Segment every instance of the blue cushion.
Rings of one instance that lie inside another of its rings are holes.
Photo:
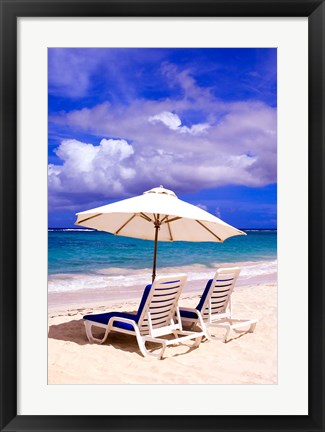
[[[213,279],[210,279],[207,283],[201,298],[199,303],[196,308],[197,310],[201,311],[202,308],[210,289]]]
[[[212,283],[214,279],[210,279],[207,283],[203,293],[199,302],[197,306],[196,307],[197,310],[201,312],[201,310],[208,294]],[[196,319],[197,317],[197,315],[193,312],[186,311],[182,310],[180,310],[180,315],[185,318],[192,318]],[[224,279],[226,280],[222,280],[222,282],[231,281],[234,279]],[[232,284],[227,284],[229,285],[225,285],[225,286],[229,286]]]
[[[82,319],[93,321],[102,324],[107,325],[111,317],[119,317],[124,318],[131,319],[137,323],[138,322],[149,294],[152,284],[146,286],[139,306],[137,314],[128,313],[124,312],[112,312],[96,314],[89,315],[85,315]],[[123,321],[115,321],[113,325],[119,328],[128,330],[133,331],[134,329],[132,324],[121,322]]]
[[[184,310],[180,309],[180,313],[181,317],[185,318],[196,319],[198,318],[198,316],[195,312],[189,311]]]
[[[200,300],[199,304],[197,305],[195,309],[199,310],[200,312],[202,308],[212,283],[213,279],[210,279],[207,283],[203,293]],[[198,315],[194,312],[190,311],[187,311],[180,309],[180,313],[181,317],[185,318],[194,319],[198,319]]]
[[[108,312],[110,313],[105,313],[89,315],[85,315],[82,319],[93,321],[102,324],[107,325],[111,317],[118,317],[130,319],[136,321],[136,314],[127,313],[119,312]],[[114,321],[114,326],[121,328],[123,328],[129,330],[133,330],[133,326],[131,324],[117,321]]]
[[[144,307],[148,297],[150,290],[152,286],[151,284],[150,284],[146,286],[138,309],[136,323],[139,320]]]
[[[199,310],[200,312],[202,308],[212,283],[213,279],[210,279],[207,283],[203,293],[200,300],[199,304],[197,305],[195,309]],[[187,311],[180,309],[180,313],[181,317],[193,319],[197,319],[199,317],[198,316],[195,312],[189,311]]]

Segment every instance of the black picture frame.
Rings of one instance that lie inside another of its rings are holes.
[[[0,112],[1,116],[0,130],[1,134],[0,151],[1,170],[0,175],[0,243],[0,275],[1,279],[0,294],[1,345],[0,360],[0,431],[161,431],[199,430],[204,431],[304,431],[313,432],[325,430],[324,365],[324,315],[324,211],[325,199],[324,181],[325,65],[325,1],[315,0],[173,0],[136,0],[132,1],[116,0],[0,0],[1,56]],[[308,17],[309,27],[309,163],[309,210],[309,246],[309,306],[309,382],[308,387],[309,415],[242,416],[198,416],[143,416],[47,416],[35,415],[29,416],[17,415],[17,174],[17,54],[17,17],[91,17],[95,16],[121,16],[138,17],[173,16],[266,17]]]

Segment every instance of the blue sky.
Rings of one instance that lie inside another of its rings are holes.
[[[49,227],[72,227],[75,220],[75,213],[138,194],[160,185],[175,191],[178,197],[201,207],[239,228],[276,228],[277,162],[277,79],[276,49],[148,49],[80,49],[50,48],[48,52],[48,82],[49,134],[48,138],[49,206]]]

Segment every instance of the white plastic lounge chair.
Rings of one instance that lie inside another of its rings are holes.
[[[228,337],[231,330],[238,332],[253,332],[257,323],[256,319],[245,320],[241,319],[233,319],[231,313],[231,296],[241,268],[219,268],[213,279],[209,280],[198,304],[195,308],[186,308],[180,307],[180,313],[183,324],[190,324],[191,329],[195,324],[199,323],[207,339],[218,338],[210,334],[209,327],[221,327],[227,329],[222,341],[227,342]],[[243,327],[246,327],[246,330],[238,330]]]
[[[84,316],[86,332],[89,341],[103,343],[106,339],[111,331],[124,333],[136,336],[139,347],[143,356],[153,355],[161,359],[165,350],[168,345],[178,344],[191,339],[195,339],[194,347],[198,347],[203,336],[203,332],[183,331],[178,306],[178,300],[187,277],[183,274],[161,277],[156,278],[153,284],[146,287],[141,300],[137,314],[116,312],[104,313]],[[157,343],[162,345],[162,349],[159,354],[154,353],[148,350],[145,345],[148,341]],[[104,328],[106,330],[103,339],[95,338],[92,334],[92,326]],[[160,338],[161,336],[173,335],[173,339]]]

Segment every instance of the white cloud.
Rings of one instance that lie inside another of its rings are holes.
[[[177,130],[181,124],[181,120],[180,119],[177,115],[167,111],[165,111],[158,114],[154,116],[148,118],[149,122],[154,123],[161,122],[165,125],[172,130]]]
[[[112,105],[107,102],[95,106],[60,114],[50,118],[50,124],[59,127],[69,128],[69,132],[88,133],[101,137],[119,137],[119,139],[102,139],[99,146],[72,140],[64,140],[57,149],[57,154],[62,161],[62,165],[49,165],[49,187],[50,197],[57,205],[80,201],[86,197],[96,200],[113,198],[119,196],[136,194],[161,184],[177,193],[189,192],[231,184],[257,187],[276,182],[276,158],[277,154],[276,129],[276,109],[258,101],[226,103],[214,98],[207,89],[200,89],[187,71],[178,75],[170,65],[166,65],[165,73],[171,76],[171,80],[184,88],[184,96],[178,99],[144,100],[134,100],[128,105]],[[189,115],[192,120],[192,127],[184,126]]]
[[[109,196],[115,196],[126,193],[122,182],[132,179],[136,174],[134,168],[127,165],[128,159],[133,155],[134,151],[132,147],[124,140],[111,140],[102,139],[99,145],[96,146],[75,140],[64,140],[56,151],[63,163],[62,165],[58,165],[50,164],[48,168],[49,192],[51,198],[58,206],[62,205],[66,205],[67,197],[87,195],[93,198],[93,200]]]
[[[180,130],[181,133],[188,133],[194,135],[198,135],[203,133],[209,129],[210,127],[211,126],[207,123],[203,123],[201,124],[196,124],[191,126],[191,128],[189,128],[185,126],[181,127]]]
[[[258,158],[253,156],[249,156],[247,154],[243,154],[239,155],[229,156],[229,166],[239,169],[243,169],[248,168],[253,165],[257,162]]]
[[[103,50],[95,49],[91,49],[92,55],[88,55],[85,51],[77,49],[50,49],[49,54],[49,93],[64,95],[65,97],[78,98],[86,96],[89,88],[91,85],[91,75],[96,69],[102,60],[103,54]]]
[[[199,124],[192,125],[190,128],[186,126],[182,126],[181,127],[182,123],[178,115],[168,111],[165,111],[149,118],[148,121],[154,124],[158,122],[162,123],[170,129],[182,133],[187,133],[195,135],[203,133],[211,126],[207,123]]]

